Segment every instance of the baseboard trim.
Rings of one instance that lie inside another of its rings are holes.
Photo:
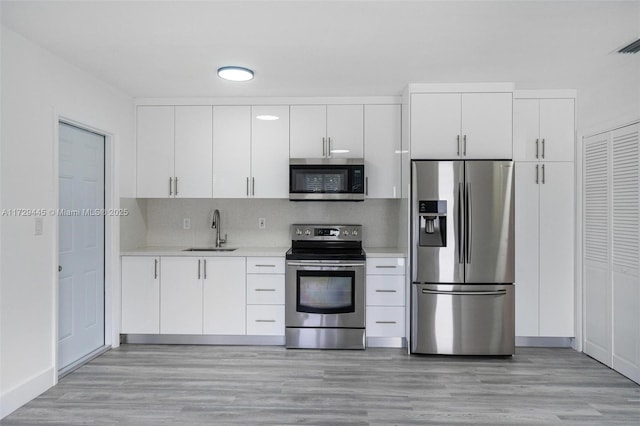
[[[572,348],[574,338],[570,337],[526,337],[516,336],[515,341],[516,347],[551,347]]]
[[[285,336],[279,336],[236,335],[199,335],[151,334],[124,334],[119,337],[122,344],[174,344],[197,345],[262,345],[281,346],[285,344]]]
[[[54,386],[54,377],[56,372],[52,367],[32,377],[21,384],[5,392],[0,395],[0,419],[5,417],[43,393],[47,390]]]

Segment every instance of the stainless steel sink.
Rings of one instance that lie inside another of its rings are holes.
[[[190,248],[182,250],[184,251],[191,251],[198,252],[203,251],[224,252],[229,252],[237,250],[237,248],[224,248],[209,247],[205,248]]]

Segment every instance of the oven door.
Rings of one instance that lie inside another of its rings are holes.
[[[285,323],[287,327],[320,327],[343,328],[365,328],[365,263],[361,261],[304,261],[288,260],[286,268],[286,308]]]

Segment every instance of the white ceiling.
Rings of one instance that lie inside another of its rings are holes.
[[[466,2],[404,1],[154,1],[1,1],[2,24],[79,67],[136,97],[211,96],[297,96],[398,95],[408,82],[514,81],[521,87],[534,88],[541,84],[570,88],[576,75],[587,72],[599,72],[592,65],[620,60],[613,51],[640,35],[640,1],[613,2],[475,1]],[[226,65],[243,65],[255,70],[255,79],[247,83],[229,83],[216,78],[215,69]]]

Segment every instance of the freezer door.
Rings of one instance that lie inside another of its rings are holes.
[[[423,354],[468,355],[511,355],[515,353],[514,285],[461,285],[439,284],[412,284],[411,337],[411,352]]]
[[[462,239],[461,226],[463,206],[462,201],[464,185],[464,163],[459,161],[413,161],[412,169],[412,282],[429,282],[460,283],[464,282],[464,252],[461,245]]]
[[[514,254],[515,250],[514,231],[514,163],[510,161],[466,161],[465,166],[464,212],[466,227],[464,233],[465,269],[465,282],[469,284],[492,283],[514,283]]]

